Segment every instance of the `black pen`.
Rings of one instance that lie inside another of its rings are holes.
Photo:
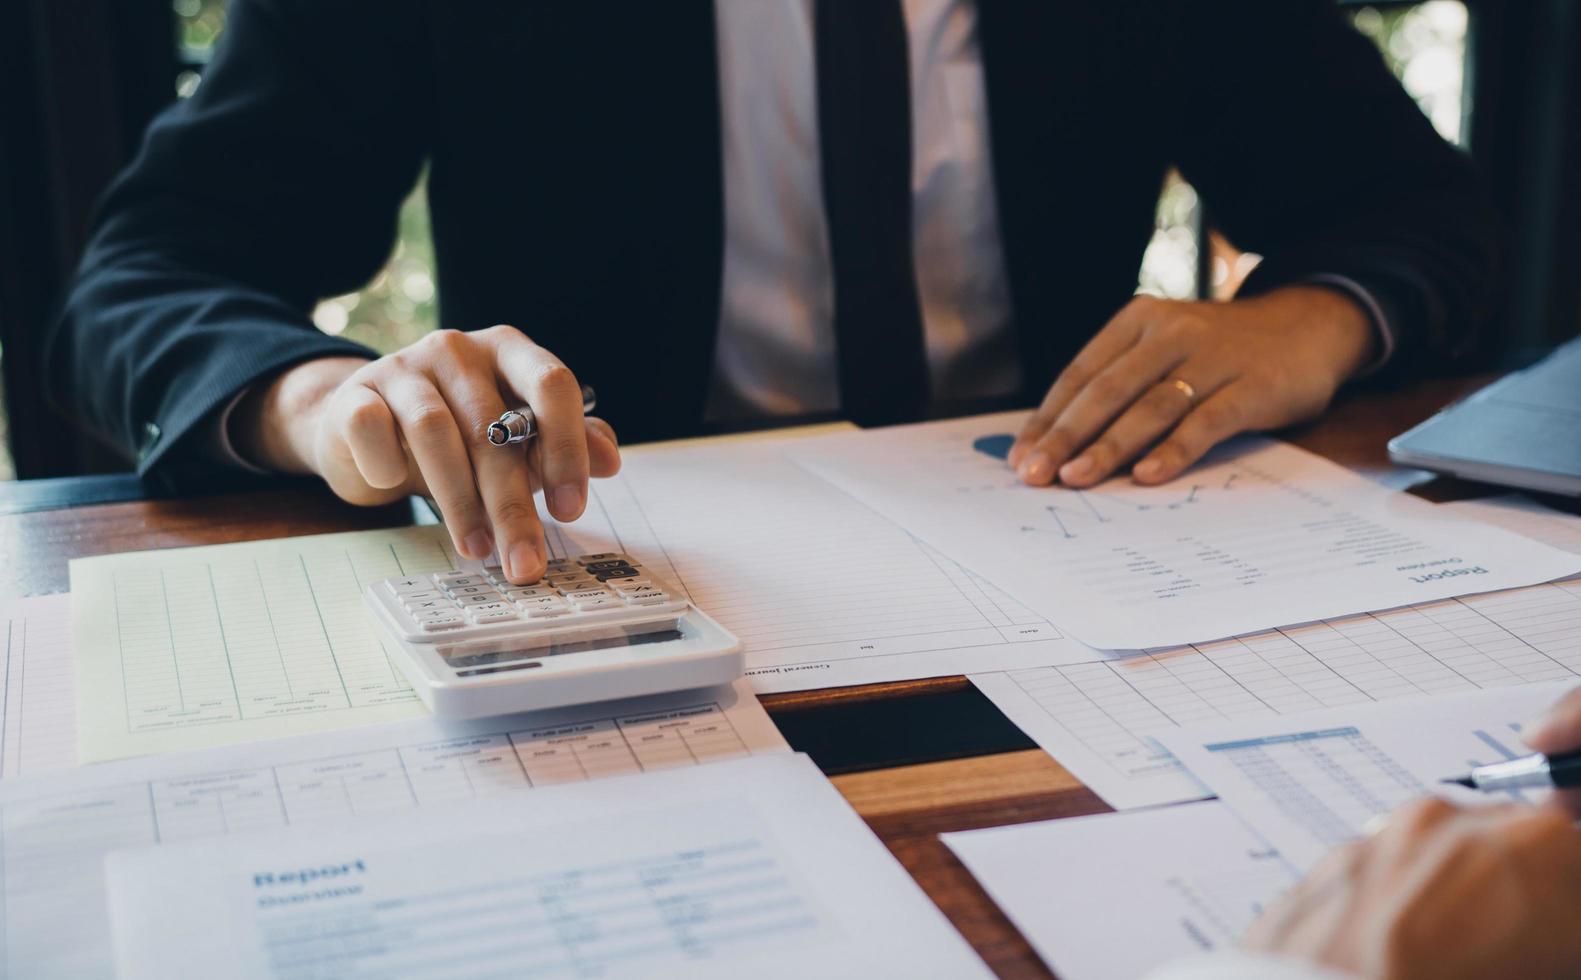
[[[1498,763],[1475,767],[1468,775],[1442,781],[1484,792],[1496,792],[1524,788],[1581,788],[1581,751],[1548,756],[1535,754]]]
[[[495,421],[489,424],[486,431],[488,440],[492,445],[499,446],[515,445],[527,442],[537,433],[536,418],[530,406],[507,411]],[[596,404],[596,396],[592,388],[584,385],[581,389],[584,414],[592,411]]]

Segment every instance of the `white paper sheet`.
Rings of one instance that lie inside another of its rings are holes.
[[[1208,802],[1133,812],[1056,820],[940,835],[1043,959],[1064,980],[1129,980],[1177,957],[1231,946],[1264,908],[1296,882],[1297,874],[1279,854],[1221,803]]]
[[[334,830],[294,830],[236,842],[207,842],[112,854],[106,867],[120,976],[126,980],[184,975],[284,978],[335,975],[486,977],[735,977],[888,976],[955,978],[991,975],[931,902],[805,755],[777,755],[659,774],[517,794]]]
[[[1570,553],[1581,554],[1581,516],[1557,510],[1519,494],[1508,494],[1494,497],[1450,502],[1439,505],[1438,509],[1456,516],[1497,526]]]
[[[1122,477],[1088,491],[1025,487],[1003,461],[973,447],[977,441],[1017,431],[1024,414],[1009,413],[822,438],[789,449],[796,460],[885,515],[1084,642],[1103,649],[1133,649],[1217,639],[1259,629],[1552,580],[1581,571],[1581,559],[1498,529],[1435,518],[1433,505],[1385,489],[1293,445],[1247,438],[1219,448],[1190,472],[1164,487],[1143,488]]]
[[[783,458],[783,447],[801,444],[800,440],[754,440],[638,449],[627,454],[619,477],[595,483],[587,514],[573,525],[551,525],[550,546],[556,555],[615,550],[629,552],[686,590],[693,601],[745,641],[748,675],[759,692],[796,690],[1087,660],[1097,655],[981,579],[919,542],[890,521]]]
[[[970,677],[1009,718],[1111,805],[1122,809],[1195,799],[1203,794],[1153,738],[1180,725],[1209,720],[1265,717],[1428,693],[1451,692],[1581,677],[1581,583],[1573,580],[1355,616],[1123,658]]]
[[[0,602],[0,706],[0,779],[35,774],[76,765],[76,709],[68,595],[53,595]]]
[[[444,528],[430,526],[310,536],[79,559],[71,563],[82,762],[180,750],[423,716],[426,711],[386,653],[365,610],[362,589],[370,580],[453,567],[454,557]]]
[[[1539,715],[1574,683],[1529,685],[1434,698],[1315,711],[1288,718],[1246,720],[1192,726],[1161,734],[1160,740],[1197,778],[1302,872],[1309,871],[1331,848],[1362,836],[1367,822],[1410,801],[1434,793],[1481,801],[1489,797],[1443,784],[1443,780],[1463,776],[1470,768],[1529,754],[1518,735],[1522,724]],[[1525,801],[1540,798],[1542,794],[1525,791],[1508,795]]]
[[[735,686],[447,725],[428,718],[338,732],[104,763],[0,784],[0,976],[89,978],[113,976],[110,935],[104,911],[102,860],[111,850],[290,826],[315,825],[413,810],[544,785],[656,770],[787,750],[786,744],[744,682]]]

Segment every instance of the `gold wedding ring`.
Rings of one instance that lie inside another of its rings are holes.
[[[1195,404],[1197,396],[1195,388],[1188,382],[1182,379],[1174,378],[1168,383],[1180,392],[1187,399],[1188,403]]]

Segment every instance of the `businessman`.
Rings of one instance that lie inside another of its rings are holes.
[[[1226,436],[1311,418],[1352,377],[1399,378],[1470,350],[1490,301],[1495,269],[1492,221],[1465,160],[1438,138],[1372,49],[1327,0],[1082,0],[671,0],[665,3],[505,0],[449,5],[414,0],[233,0],[225,39],[197,94],[157,119],[135,161],[110,189],[66,308],[44,346],[54,400],[161,480],[190,482],[215,465],[320,475],[345,500],[371,504],[422,491],[437,500],[462,555],[499,550],[511,579],[535,580],[545,561],[533,491],[560,520],[582,512],[589,480],[619,467],[617,440],[679,436],[709,424],[835,413],[873,425],[1000,405],[1037,405],[1010,458],[1028,483],[1086,486],[1126,466],[1141,483],[1168,481]],[[314,330],[307,315],[318,299],[357,288],[385,259],[398,206],[426,165],[445,330],[386,357]],[[1196,185],[1226,236],[1265,258],[1233,302],[1217,304],[1131,298],[1161,179],[1172,165]],[[487,447],[482,426],[518,403],[534,409],[543,431],[527,458]],[[577,391],[595,385],[606,421],[582,419]]]

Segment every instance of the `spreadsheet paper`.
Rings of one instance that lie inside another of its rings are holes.
[[[758,692],[786,691],[1089,660],[1098,655],[978,576],[918,541],[891,521],[784,458],[785,449],[817,439],[754,439],[640,448],[626,454],[619,476],[594,482],[587,513],[572,525],[548,521],[550,551],[557,556],[609,551],[626,552],[684,590],[692,601],[744,641],[748,676]]]
[[[1573,684],[1540,684],[1392,703],[1327,709],[1286,718],[1243,720],[1191,726],[1160,735],[1160,740],[1190,772],[1303,873],[1310,870],[1330,849],[1363,836],[1368,822],[1410,801],[1435,793],[1475,802],[1542,799],[1546,790],[1487,795],[1443,784],[1443,780],[1462,776],[1472,768],[1530,754],[1520,739],[1521,724],[1539,715]]]
[[[0,693],[0,778],[7,779],[69,767],[76,764],[76,706],[68,595],[52,595],[0,602]]]
[[[1025,486],[1002,458],[979,448],[1017,431],[1025,414],[1008,413],[812,439],[788,450],[798,462],[847,491],[1087,644],[1101,649],[1135,649],[1209,640],[1290,624],[1547,581],[1581,572],[1581,557],[1494,527],[1447,519],[1424,501],[1385,489],[1329,461],[1288,444],[1248,437],[1223,444],[1181,477],[1165,485],[1142,488],[1123,475],[1090,489]]]
[[[293,830],[240,842],[207,842],[116,854],[107,871],[120,977],[130,980],[186,975],[265,977],[441,974],[448,977],[531,976],[549,978],[604,976],[696,978],[858,976],[962,978],[991,976],[950,924],[806,756],[783,754],[657,774],[504,796],[336,829]]]
[[[309,536],[78,559],[70,563],[80,711],[80,757],[83,762],[217,745],[422,716],[427,712],[392,661],[365,610],[362,590],[367,583],[385,578],[455,567],[454,553],[443,527],[428,526]]]
[[[1221,803],[1205,802],[1123,813],[1053,820],[945,834],[940,837],[1061,980],[1105,980],[1142,977],[1152,969],[1180,956],[1231,947],[1262,911],[1296,882],[1298,875],[1279,853]]]
[[[1287,715],[1309,710],[1432,694],[1581,678],[1581,581],[1574,580],[1429,603],[1245,635],[1227,640],[1151,651],[1132,657],[970,676],[972,680],[1016,725],[1114,807],[1122,809],[1195,799],[1206,795],[1157,741],[1163,733],[1194,722]]]
[[[754,754],[787,752],[785,742],[745,684],[461,723],[441,723],[430,718],[190,752],[116,761],[0,783],[0,976],[90,978],[115,976],[103,882],[103,860],[115,850],[299,826],[318,827],[521,791],[530,794],[545,786],[719,762]]]

